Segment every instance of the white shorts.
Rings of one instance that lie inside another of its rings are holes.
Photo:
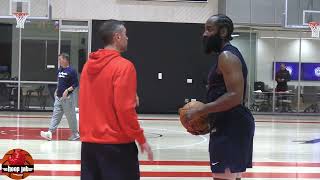
[[[241,172],[237,173],[231,173],[230,169],[228,167],[225,171],[225,173],[213,173],[213,178],[216,178],[228,180],[236,180],[236,178],[241,178],[241,174],[242,174]]]

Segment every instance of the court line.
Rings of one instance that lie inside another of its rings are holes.
[[[210,162],[208,161],[177,161],[179,160],[171,161],[148,161],[142,160],[141,162],[140,160],[140,165],[149,165],[178,166],[209,166]],[[260,166],[281,167],[320,167],[320,162],[315,163],[307,162],[253,162],[253,166]],[[79,160],[54,160],[40,159],[36,159],[34,160],[35,164],[79,164],[82,162]]]
[[[317,121],[317,119],[290,119],[272,120],[272,117],[269,121],[268,118],[263,118],[259,117],[261,118],[256,118],[255,122],[262,123],[272,123],[291,124],[320,124],[320,121]],[[50,116],[16,116],[18,115],[10,116],[6,116],[0,115],[0,120],[7,119],[45,119],[49,119],[52,117]],[[170,121],[174,122],[179,121],[179,118],[139,118],[139,120],[146,121]],[[261,119],[263,120],[260,120]]]
[[[312,178],[320,178],[320,173],[268,173],[254,173],[246,172],[248,173],[243,173],[242,177],[247,178],[295,178],[293,179],[299,178],[303,178],[307,179]],[[141,177],[212,177],[212,173],[210,172],[146,172],[142,171],[141,173]],[[31,177],[34,176],[80,176],[80,171],[45,171],[39,170],[30,175]],[[1,171],[0,175],[3,175]]]

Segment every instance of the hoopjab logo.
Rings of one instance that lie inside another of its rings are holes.
[[[2,165],[2,173],[13,179],[23,179],[29,176],[30,174],[34,172],[34,162],[31,156],[27,151],[20,149],[13,149],[6,153],[2,159],[1,163]]]

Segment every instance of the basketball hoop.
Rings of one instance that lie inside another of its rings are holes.
[[[28,13],[22,12],[17,12],[12,14],[14,15],[12,16],[15,16],[17,23],[16,28],[24,28],[24,25],[26,20],[29,15]]]
[[[308,23],[310,28],[311,28],[312,33],[312,37],[317,38],[319,38],[320,24],[320,23],[316,22],[310,22]]]

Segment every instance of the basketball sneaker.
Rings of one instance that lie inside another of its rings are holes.
[[[41,131],[40,135],[42,136],[40,137],[44,137],[43,138],[48,140],[51,141],[52,139],[52,133],[50,131],[44,132],[46,131]]]
[[[70,141],[75,141],[80,139],[80,135],[77,133],[75,134],[74,134],[70,137],[67,139]]]

